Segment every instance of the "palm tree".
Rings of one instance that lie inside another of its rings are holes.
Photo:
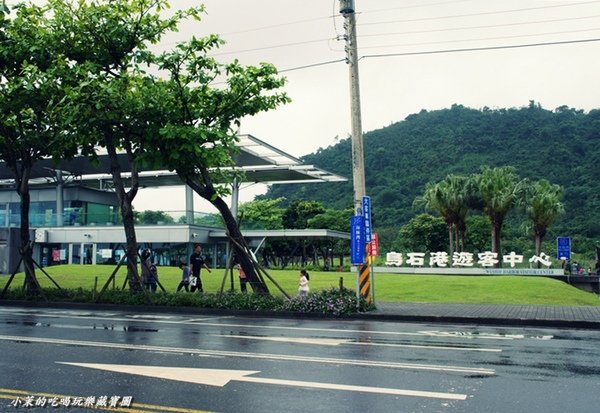
[[[555,222],[560,215],[564,213],[564,205],[561,200],[563,191],[561,186],[553,184],[546,180],[540,180],[527,185],[523,202],[527,214],[531,222],[531,229],[535,238],[535,251],[537,256],[541,255],[542,247],[542,243],[547,231],[547,228]]]
[[[495,265],[501,267],[501,231],[504,219],[509,210],[514,206],[521,196],[523,187],[523,181],[520,181],[518,176],[514,167],[502,167],[492,168],[485,166],[478,178],[478,184],[479,190],[484,206],[484,211],[489,217],[492,227],[492,251],[498,254],[499,262]]]
[[[417,197],[414,202],[414,205],[418,207],[422,207],[439,212],[448,227],[449,235],[450,255],[452,255],[454,251],[454,232],[457,219],[453,208],[451,196],[448,185],[442,181],[437,183],[430,182],[426,184],[425,190],[422,196]]]
[[[457,251],[464,251],[465,245],[466,219],[469,209],[477,207],[478,201],[478,188],[476,188],[476,180],[472,177],[450,174],[440,183],[445,187],[448,194],[449,207],[455,219],[455,238]]]

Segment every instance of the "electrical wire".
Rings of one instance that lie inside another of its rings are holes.
[[[436,44],[455,43],[478,41],[501,40],[517,38],[531,37],[564,34],[578,33],[594,31],[600,30],[600,26],[595,28],[576,30],[538,33],[519,35],[490,37],[486,38],[464,39],[437,41],[413,43],[372,46],[361,46],[361,49],[371,49],[384,48],[397,47],[420,46]]]
[[[579,44],[596,42],[600,42],[600,38],[593,38],[591,39],[583,39],[564,41],[560,41],[539,43],[535,43],[515,45],[509,45],[491,46],[475,48],[471,48],[451,49],[415,52],[394,53],[388,54],[380,54],[366,55],[359,57],[359,60],[373,58],[397,57],[438,54],[457,53],[496,50],[513,49],[535,47],[572,44]],[[278,71],[280,73],[287,72],[337,63],[344,62],[346,61],[345,57],[344,59],[335,60],[300,66],[285,69]]]
[[[423,55],[438,54],[466,52],[483,51],[508,49],[523,48],[547,46],[557,45],[576,44],[596,42],[600,42],[600,38],[594,38],[592,39],[584,39],[564,41],[525,44],[517,45],[506,45],[472,48],[452,49],[415,52],[395,53],[387,54],[365,55],[360,57],[359,59],[408,56]]]
[[[326,38],[321,39],[317,39],[299,42],[286,43],[282,44],[261,47],[241,50],[232,51],[226,52],[214,53],[211,55],[215,56],[235,54],[248,52],[265,50],[284,47],[295,46],[328,41],[336,39]]]
[[[569,7],[581,5],[600,3],[600,0],[594,0],[582,2],[554,5],[526,8],[506,10],[501,11],[483,12],[454,15],[445,16],[429,17],[414,19],[395,20],[387,21],[373,22],[358,24],[360,26],[376,25],[398,23],[419,22],[423,21],[440,20],[458,18],[467,17],[471,17],[487,15],[505,14],[510,13],[535,10],[564,7]]]
[[[311,64],[295,67],[285,69],[281,70],[278,70],[278,73],[282,73],[287,72],[298,70],[315,67],[327,65],[341,62],[345,62],[347,60],[344,58],[342,59],[335,60],[323,62]]]
[[[361,38],[385,36],[419,34],[442,32],[459,31],[466,30],[483,29],[505,27],[511,27],[523,25],[551,23],[598,18],[600,17],[600,15],[594,15],[590,16],[584,16],[569,18],[554,19],[512,23],[490,25],[472,26],[449,28],[438,29],[420,30],[388,33],[362,34],[357,37]]]

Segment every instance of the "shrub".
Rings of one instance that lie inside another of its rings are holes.
[[[375,307],[366,304],[365,300],[361,297],[357,306],[356,293],[352,290],[344,288],[341,289],[331,288],[302,296],[298,296],[291,299],[284,303],[284,309],[288,311],[311,313],[330,314],[336,316],[340,316],[353,313],[360,311],[369,311]]]
[[[102,303],[107,304],[138,305],[155,305],[177,307],[191,307],[259,311],[280,311],[324,314],[338,316],[354,313],[358,311],[369,311],[375,307],[367,306],[362,297],[357,307],[355,292],[346,288],[338,289],[332,288],[289,299],[268,295],[252,294],[244,294],[237,292],[226,292],[222,294],[210,294],[159,292],[150,294],[132,293],[127,290],[107,290],[99,297],[90,290],[76,289],[45,289],[44,294],[49,301],[60,302]],[[10,289],[5,298],[15,300],[43,301],[43,297],[29,297],[20,289]]]

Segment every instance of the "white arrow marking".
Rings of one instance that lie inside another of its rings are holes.
[[[139,351],[152,351],[173,353],[192,354],[205,357],[233,357],[289,361],[332,364],[386,368],[440,371],[467,374],[475,374],[494,375],[496,370],[483,368],[475,368],[456,366],[432,365],[364,360],[299,356],[241,352],[170,347],[115,343],[57,339],[21,336],[6,336],[0,335],[0,341],[34,342],[64,345],[73,345],[85,347],[91,347],[134,350]]]
[[[143,351],[152,351],[176,353],[189,353],[201,356],[218,357],[235,357],[265,359],[333,364],[404,369],[440,371],[470,374],[475,374],[494,375],[496,370],[483,368],[472,368],[468,367],[418,364],[361,360],[283,355],[212,350],[156,346],[141,345],[86,341],[43,338],[19,336],[4,336],[0,335],[0,340],[9,341],[38,342],[65,345],[74,345],[86,347],[93,347],[134,350]]]
[[[466,400],[467,395],[461,394],[410,390],[348,385],[314,382],[285,380],[253,377],[246,377],[260,371],[228,370],[166,367],[84,363],[56,362],[61,364],[129,374],[186,382],[198,384],[223,387],[231,381],[235,381],[312,388],[361,392],[406,396],[411,396],[455,400]]]

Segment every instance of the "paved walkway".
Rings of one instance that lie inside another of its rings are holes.
[[[587,328],[600,329],[600,306],[558,306],[536,305],[494,305],[470,304],[403,303],[377,302],[377,310],[364,315],[364,317],[384,320],[449,322],[487,324],[522,325],[576,328]]]

